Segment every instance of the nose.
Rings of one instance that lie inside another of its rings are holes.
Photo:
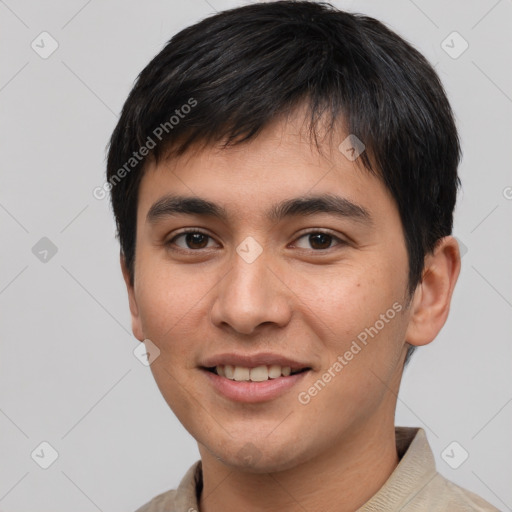
[[[231,268],[216,288],[217,292],[211,311],[211,321],[217,327],[225,329],[228,324],[236,333],[251,335],[261,324],[273,324],[283,328],[290,320],[292,312],[292,303],[293,293],[286,285],[275,264],[274,265],[264,250],[254,261],[246,260],[237,253],[233,254]]]

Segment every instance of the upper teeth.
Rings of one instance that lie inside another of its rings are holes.
[[[291,372],[291,367],[282,367],[278,365],[272,365],[268,366],[264,365],[252,368],[228,365],[220,365],[215,368],[216,373],[231,380],[240,381],[252,381],[259,382],[277,378],[283,376],[289,376]]]

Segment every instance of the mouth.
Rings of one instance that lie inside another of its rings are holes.
[[[309,362],[292,359],[283,354],[267,352],[249,353],[229,353],[225,352],[204,359],[199,367],[213,391],[231,401],[248,403],[267,402],[271,400],[283,397],[315,370],[314,366]]]
[[[262,365],[251,367],[238,366],[226,364],[209,367],[203,367],[203,369],[220,377],[223,377],[232,381],[241,382],[263,382],[267,381],[295,375],[309,371],[312,368],[306,367],[293,369],[289,366],[271,365]]]
[[[241,366],[233,364],[218,364],[214,366],[205,366],[199,367],[213,391],[232,402],[251,404],[266,402],[284,397],[295,387],[313,370],[309,366],[283,366],[276,364],[260,364],[256,366]]]

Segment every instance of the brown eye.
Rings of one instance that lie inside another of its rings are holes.
[[[185,236],[185,242],[189,248],[194,249],[201,249],[206,247],[207,243],[207,236],[201,233],[186,233]]]
[[[343,245],[346,243],[337,237],[328,233],[320,231],[313,231],[308,233],[303,234],[299,239],[306,239],[309,247],[300,247],[306,249],[312,249],[316,251],[325,250],[332,248],[331,243],[336,240],[337,245]]]
[[[207,248],[210,236],[200,231],[194,230],[181,232],[165,244],[169,246],[176,245],[179,249],[188,250],[198,250]],[[183,237],[185,243],[181,245],[175,242]]]
[[[309,241],[314,249],[326,249],[330,247],[333,237],[327,234],[323,233],[319,233],[315,234],[309,234]]]

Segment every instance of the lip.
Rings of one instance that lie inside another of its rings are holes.
[[[240,381],[234,381],[225,377],[222,377],[204,368],[200,369],[215,390],[226,398],[236,402],[253,403],[263,402],[272,400],[282,395],[300,382],[310,371],[310,370],[295,374],[286,377],[282,376],[275,379],[260,382]]]
[[[305,368],[312,368],[311,364],[290,359],[288,357],[273,353],[266,352],[261,352],[250,355],[246,354],[226,353],[213,356],[204,360],[200,366],[203,368],[210,368],[221,365],[228,365],[252,368],[263,365],[271,366],[272,365],[278,365],[282,367],[290,367],[292,372],[298,370]]]

